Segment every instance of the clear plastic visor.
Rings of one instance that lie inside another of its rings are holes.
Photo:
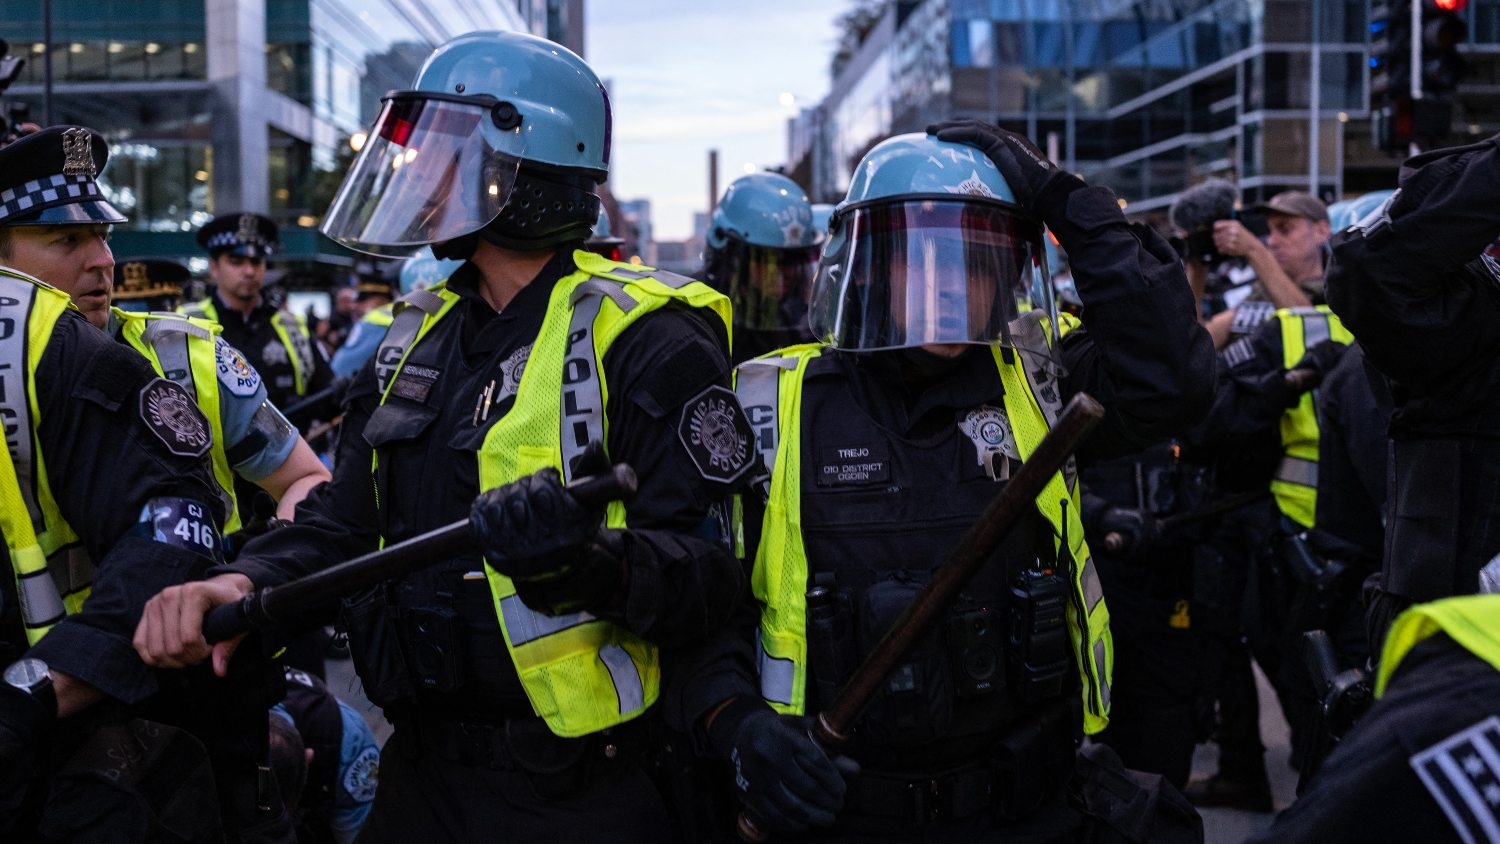
[[[870,351],[935,345],[1011,343],[1008,324],[1030,306],[1033,281],[1043,262],[1042,227],[1012,205],[980,200],[912,198],[848,209],[840,217],[814,282],[810,315],[811,328],[819,341],[839,349]]]
[[[787,249],[756,246],[731,238],[725,250],[725,277],[737,327],[755,330],[805,329],[807,325],[808,299],[819,258],[818,246]]]
[[[478,231],[497,217],[511,195],[525,142],[519,130],[501,131],[492,120],[494,102],[485,98],[436,98],[422,92],[403,92],[389,96],[319,229],[326,235],[352,248],[378,255],[408,255],[423,245],[439,243]]]

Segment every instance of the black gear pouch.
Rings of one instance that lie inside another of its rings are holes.
[[[388,602],[384,585],[378,586],[344,599],[341,610],[341,621],[348,634],[350,656],[368,699],[377,706],[387,710],[416,701],[416,690],[400,643],[395,608]]]
[[[947,651],[939,631],[934,628],[919,638],[904,660],[887,679],[866,710],[860,731],[874,741],[882,743],[904,743],[928,741],[946,735],[953,718],[954,692]],[[901,580],[886,580],[876,584],[863,593],[857,623],[857,636],[860,654],[868,654],[892,627],[922,587],[920,583]]]

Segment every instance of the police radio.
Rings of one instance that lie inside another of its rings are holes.
[[[1016,695],[1022,702],[1031,703],[1061,695],[1063,679],[1068,669],[1069,654],[1065,615],[1067,592],[1063,579],[1051,569],[1032,568],[1023,572],[1013,584],[1011,592],[1011,623],[1009,639],[1009,665]]]

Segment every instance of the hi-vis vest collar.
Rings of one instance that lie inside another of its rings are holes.
[[[113,309],[113,317],[123,340],[146,358],[159,375],[183,387],[208,420],[214,444],[210,451],[215,478],[228,515],[222,532],[226,534],[239,530],[243,524],[234,490],[235,477],[227,455],[228,444],[224,437],[215,342],[215,336],[223,330],[217,323],[180,314],[157,312],[148,313],[130,312]]]
[[[78,536],[62,516],[51,491],[36,432],[41,423],[36,395],[35,372],[61,313],[74,307],[66,294],[30,276],[0,266],[0,406],[9,417],[6,433],[6,449],[0,450],[0,523],[16,580],[22,618],[28,641],[33,644],[66,615],[77,612],[90,592],[94,566],[77,544]]]
[[[285,349],[293,369],[295,395],[303,396],[307,395],[307,385],[316,364],[310,333],[304,320],[295,314],[278,310],[272,315],[271,324],[279,341]],[[199,302],[180,308],[180,312],[190,317],[206,320],[213,323],[222,324],[212,296]]]
[[[768,473],[757,485],[766,490],[765,517],[751,577],[752,590],[763,606],[756,650],[763,696],[773,708],[785,713],[805,714],[807,661],[806,600],[809,567],[803,542],[800,512],[801,401],[803,380],[808,364],[822,352],[820,345],[806,344],[742,363],[736,373],[736,391],[756,433],[756,445]],[[1068,630],[1080,673],[1086,733],[1099,733],[1108,723],[1113,655],[1107,606],[1082,530],[1077,473],[1071,460],[1063,471],[1054,475],[1035,504],[1052,529],[1059,565],[1070,571],[1072,588],[1067,610]],[[1008,355],[995,345],[991,349],[1005,389],[1004,406],[1023,459],[1034,451],[1062,408],[1053,363],[1035,352],[1021,351]],[[1049,349],[1046,314],[1031,310],[1011,323],[1012,334],[1021,349]],[[1063,334],[1080,324],[1066,314],[1060,320]]]
[[[1283,413],[1280,422],[1283,457],[1271,482],[1270,488],[1283,515],[1305,528],[1315,526],[1320,432],[1313,391],[1302,393],[1296,405]],[[1274,313],[1280,324],[1282,343],[1282,367],[1289,369],[1296,365],[1311,347],[1329,340],[1345,345],[1353,341],[1352,335],[1326,305],[1317,307],[1282,309]]]
[[[544,320],[522,372],[513,408],[491,426],[479,454],[480,489],[488,489],[548,466],[570,479],[573,460],[592,439],[607,443],[605,411],[608,397],[601,360],[614,340],[635,321],[673,301],[712,311],[729,331],[728,299],[699,282],[669,273],[612,262],[580,250],[574,256],[578,271],[560,280],[553,289]],[[534,710],[557,736],[586,735],[637,717],[656,701],[661,684],[657,647],[618,626],[585,612],[553,617],[533,611],[519,599],[510,580],[486,566],[486,573],[507,648]],[[459,297],[442,286],[406,295],[397,304],[392,324],[377,353],[375,366],[384,404],[400,371],[420,351],[422,339],[451,310]],[[617,501],[609,506],[605,523],[614,528],[626,527],[625,510]]]

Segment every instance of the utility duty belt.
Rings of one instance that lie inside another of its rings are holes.
[[[649,747],[649,730],[645,724],[633,722],[579,738],[563,738],[552,733],[540,717],[517,718],[495,723],[464,722],[418,714],[396,721],[398,728],[415,730],[423,753],[431,753],[446,761],[465,766],[524,773],[541,796],[557,800],[579,792],[587,786],[599,766],[640,759]]]
[[[991,747],[987,756],[974,762],[931,774],[911,775],[874,771],[846,774],[848,789],[839,821],[853,827],[886,827],[893,823],[910,827],[965,818],[990,811],[998,822],[1013,821],[1026,817],[1065,788],[1074,769],[1076,723],[1079,719],[1078,706],[1060,701],[1044,706],[1012,725]]]

